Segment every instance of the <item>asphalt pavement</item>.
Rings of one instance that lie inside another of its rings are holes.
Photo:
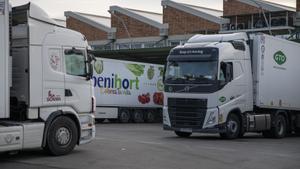
[[[235,140],[224,140],[215,134],[195,134],[190,138],[178,138],[173,132],[167,131],[163,131],[161,124],[115,124],[106,123],[97,125],[97,132],[95,140],[90,144],[79,146],[70,154],[66,156],[56,157],[49,156],[39,149],[24,151],[14,155],[0,154],[0,169],[300,169],[300,136],[293,136],[282,139],[268,139],[264,138],[259,134],[247,134],[244,138]]]

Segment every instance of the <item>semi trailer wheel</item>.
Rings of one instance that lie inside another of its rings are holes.
[[[240,135],[241,126],[240,125],[240,121],[236,114],[230,114],[228,117],[226,124],[226,132],[224,133],[220,133],[221,138],[230,139],[235,139],[239,137]]]
[[[128,123],[130,120],[130,114],[128,110],[122,109],[121,109],[119,113],[119,122],[124,123]]]
[[[146,113],[145,120],[146,122],[150,123],[154,123],[156,119],[154,111],[149,111]]]
[[[267,138],[282,138],[286,136],[287,132],[287,125],[285,117],[282,115],[277,115],[274,120],[274,126],[270,129],[272,130],[266,131],[263,132],[263,136]]]
[[[191,133],[185,132],[175,131],[175,133],[178,137],[182,137],[186,138],[191,136],[193,134]]]
[[[133,114],[133,121],[136,123],[143,123],[144,122],[144,118],[143,111],[141,110],[135,110]]]
[[[67,154],[71,152],[73,150],[77,143],[78,139],[78,132],[77,127],[75,123],[71,118],[64,116],[60,116],[55,119],[50,125],[46,140],[46,147],[45,149],[52,155],[58,156]]]

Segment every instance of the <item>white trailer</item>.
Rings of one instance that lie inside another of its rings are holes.
[[[63,28],[57,25],[43,10],[31,3],[21,6],[12,8],[9,4],[8,0],[0,0],[0,113],[0,152],[11,151],[42,147],[54,155],[61,155],[69,153],[78,144],[82,144],[90,142],[94,137],[95,133],[94,118],[93,114],[94,110],[93,104],[95,105],[94,91],[91,80],[92,72],[91,58],[87,52],[88,44],[84,36],[80,33]]]
[[[300,63],[300,44],[286,40],[263,34],[257,34],[249,36],[245,33],[235,33],[237,34],[203,35],[197,35],[193,37],[183,46],[178,46],[170,52],[165,78],[164,128],[167,130],[173,130],[179,136],[188,137],[194,132],[205,132],[220,133],[221,137],[230,138],[235,138],[243,136],[245,132],[262,132],[265,137],[283,138],[286,134],[300,131],[300,68],[298,64]]]
[[[94,76],[93,76],[97,106],[95,115],[96,121],[102,121],[106,119],[113,120],[118,120],[124,123],[128,122],[132,120],[135,122],[153,122],[160,117],[161,117],[163,101],[163,80],[162,82],[164,66],[162,65],[132,62],[110,59],[98,58],[94,65]]]

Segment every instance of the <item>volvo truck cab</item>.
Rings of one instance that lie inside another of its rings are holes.
[[[292,132],[299,124],[296,119],[299,119],[299,105],[293,105],[295,99],[300,101],[300,97],[295,97],[292,91],[286,93],[286,97],[284,101],[279,90],[283,87],[279,78],[287,79],[286,84],[300,84],[299,79],[292,78],[292,74],[297,76],[294,65],[289,65],[289,72],[279,72],[277,79],[272,73],[276,74],[276,63],[274,59],[280,48],[283,51],[289,51],[290,60],[297,60],[297,50],[300,50],[300,45],[289,41],[261,34],[254,35],[250,38],[247,33],[236,33],[234,34],[206,35],[197,35],[193,37],[184,45],[172,49],[168,57],[164,80],[165,86],[165,95],[163,116],[164,118],[164,129],[174,131],[178,136],[187,137],[195,132],[214,133],[218,133],[225,138],[236,138],[244,135],[245,132],[263,132],[265,136],[272,136],[278,138],[284,137],[288,132]],[[267,89],[266,85],[269,82],[276,87]],[[268,76],[263,73],[267,71],[271,71]],[[300,91],[296,87],[293,92]],[[286,107],[282,106],[285,101]],[[277,120],[279,116],[281,120]]]

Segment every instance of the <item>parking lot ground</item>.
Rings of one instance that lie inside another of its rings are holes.
[[[221,140],[218,135],[212,134],[195,134],[190,138],[179,138],[172,132],[162,130],[161,124],[113,124],[105,123],[103,124],[98,124],[96,138],[92,143],[78,147],[70,154],[66,156],[56,157],[49,156],[40,150],[35,150],[25,151],[15,155],[7,156],[4,154],[0,155],[0,168],[3,169],[300,169],[300,137],[293,136],[282,139],[265,139],[259,134],[248,134],[244,138],[235,140]]]

